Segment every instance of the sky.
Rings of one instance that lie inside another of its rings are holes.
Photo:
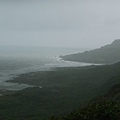
[[[57,47],[69,47],[90,48],[96,48],[104,45],[109,44],[115,40],[120,38],[120,0],[0,0],[0,46],[8,45],[17,46],[34,46]]]

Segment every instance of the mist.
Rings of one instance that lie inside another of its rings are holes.
[[[98,120],[116,120],[120,119],[120,32],[120,0],[0,0],[0,120],[40,120],[84,120],[82,119],[91,120],[89,119]]]
[[[0,45],[2,46],[6,46],[10,45],[15,46],[31,46],[54,47],[67,47],[90,48],[94,48],[102,46],[110,43],[115,39],[116,39],[120,38],[119,30],[120,28],[120,1],[116,0],[112,1],[113,0],[100,0],[102,1],[96,0],[87,1],[81,0],[74,0],[76,1],[70,0],[60,0],[62,1],[56,0],[50,0],[52,1],[46,0],[28,0],[30,1],[24,0],[20,0],[22,1],[16,0],[0,0]]]

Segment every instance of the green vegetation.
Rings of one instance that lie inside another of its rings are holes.
[[[117,63],[112,65],[98,66],[81,67],[69,68],[60,68],[56,69],[53,71],[48,71],[31,73],[20,75],[9,82],[26,83],[31,85],[35,85],[37,87],[29,88],[25,89],[12,94],[13,95],[7,95],[0,97],[0,119],[3,120],[43,120],[45,117],[46,119],[50,116],[64,116],[68,114],[78,108],[83,108],[87,106],[91,100],[96,101],[99,96],[106,94],[109,92],[110,88],[112,89],[112,87],[120,83],[120,63]],[[116,92],[117,90],[118,89],[114,89],[115,100],[119,100],[120,96],[119,94],[120,92]],[[110,97],[108,94],[108,98],[114,98],[112,96]],[[40,86],[44,87],[41,89],[38,87]]]
[[[50,120],[104,120],[120,120],[120,62],[114,64],[108,65],[93,66],[81,67],[61,68],[57,68],[52,71],[44,71],[32,73],[24,74],[17,77],[12,80],[8,81],[9,82],[19,83],[19,84],[23,83],[35,86],[30,88],[19,91],[14,92],[1,90],[0,92],[3,96],[0,97],[0,120],[41,120],[45,119]],[[116,40],[111,44],[95,50],[74,55],[66,56],[62,58],[67,59],[78,61],[88,62],[103,63],[112,63],[116,62],[120,60],[120,55],[117,53],[120,53],[120,40]],[[49,117],[51,116],[58,116],[56,117]]]
[[[120,120],[120,104],[115,101],[105,100],[101,101],[100,101],[93,104],[90,104],[90,105],[83,109],[79,109],[71,113],[64,117],[58,117],[60,118],[55,117],[51,117],[47,120]]]
[[[72,61],[84,62],[91,63],[103,63],[107,64],[111,63],[115,63],[119,61],[120,61],[120,53],[119,55],[120,51],[120,40],[118,39],[119,40],[115,40],[112,44],[101,47],[101,48],[89,51],[86,51],[82,53],[73,54],[69,55],[61,56],[62,59]]]
[[[65,116],[59,117],[54,117],[54,116],[47,119],[48,120],[120,120],[120,84],[115,84],[117,85],[112,86],[109,90],[105,95],[92,100],[87,107],[86,107],[82,109],[81,108],[76,110]]]

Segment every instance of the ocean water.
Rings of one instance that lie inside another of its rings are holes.
[[[0,91],[1,89],[12,90],[19,90],[23,89],[27,87],[33,87],[26,84],[22,84],[12,83],[5,82],[6,80],[10,80],[17,76],[21,74],[32,72],[40,71],[44,71],[51,70],[56,67],[72,67],[81,66],[92,65],[88,63],[82,63],[66,61],[60,59],[59,56],[62,55],[74,53],[81,52],[85,51],[86,49],[65,48],[55,48],[37,47],[20,47],[6,46],[4,47],[0,47]]]

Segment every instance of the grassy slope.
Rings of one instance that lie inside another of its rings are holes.
[[[54,115],[64,115],[75,109],[80,106],[86,105],[86,103],[87,103],[95,97],[103,94],[108,92],[108,91],[111,87],[112,86],[119,83],[120,81],[120,63],[116,63],[118,64],[103,66],[94,66],[78,68],[64,68],[58,69],[55,71],[38,72],[34,73],[25,74],[18,77],[13,80],[12,82],[26,83],[38,86],[43,86],[43,88],[41,89],[37,87],[33,88],[29,88],[15,93],[16,94],[0,97],[0,119],[3,119],[8,120],[9,118],[15,120],[30,120],[42,119],[49,116]]]
[[[54,117],[54,116],[47,119],[48,120],[120,120],[120,83],[118,84],[113,85],[105,95],[98,97],[97,98],[92,100],[85,108],[81,109],[82,108],[78,109],[77,109],[68,114],[68,115],[60,117]],[[120,77],[119,78],[120,80]]]
[[[63,58],[65,60],[76,61],[81,62],[96,63],[107,63],[105,64],[111,63],[115,63],[119,61],[120,61],[120,54],[117,53],[120,53],[120,40],[115,40],[113,43],[102,47],[98,49],[88,51],[81,53],[74,54],[62,56],[60,57]]]

